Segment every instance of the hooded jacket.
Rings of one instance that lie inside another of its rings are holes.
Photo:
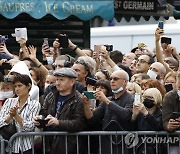
[[[28,68],[26,64],[24,63],[26,62],[20,61],[16,63],[12,68],[9,73],[10,73],[10,74],[14,72],[16,73],[28,75],[31,79],[32,83],[32,85],[31,89],[29,93],[30,94],[30,98],[33,100],[35,100],[39,101],[39,90],[38,86],[34,85],[33,80],[31,76]]]

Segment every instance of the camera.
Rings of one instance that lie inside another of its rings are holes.
[[[172,39],[168,37],[161,37],[161,43],[171,44],[171,41]]]
[[[58,39],[59,39],[60,46],[64,48],[68,48],[69,43],[68,36],[66,35],[60,35]]]
[[[6,43],[6,42],[8,39],[8,35],[3,35],[5,36],[0,36],[0,44],[2,44]]]
[[[105,44],[107,45],[103,45],[105,46],[107,51],[109,52],[113,51],[113,45],[111,45]]]

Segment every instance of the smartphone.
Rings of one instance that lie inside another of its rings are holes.
[[[90,91],[85,91],[83,92],[85,96],[89,99],[95,99],[94,92]]]
[[[102,45],[94,45],[94,52],[96,52],[99,57],[99,53],[101,52],[99,52]]]
[[[21,38],[24,38],[27,42],[28,37],[27,39],[27,28],[15,28],[15,35],[17,43]]]
[[[108,45],[103,45],[105,46],[107,51],[109,52],[113,51],[113,45],[110,45],[106,44]]]
[[[139,93],[135,93],[134,101],[134,105],[139,105],[141,103],[140,94]]]
[[[176,119],[180,117],[180,112],[173,112],[170,118],[171,119]]]
[[[163,21],[159,21],[158,26],[161,30],[162,29],[164,28],[164,22]]]
[[[172,90],[173,90],[173,88],[172,84],[167,84],[165,85],[164,85],[167,93],[168,92]]]
[[[0,44],[3,45],[4,45],[4,42],[5,44],[8,39],[8,35],[3,35],[5,36],[0,36]]]
[[[59,38],[59,42],[61,47],[66,48],[68,48],[69,44],[68,36],[66,35],[60,35]]]
[[[98,80],[88,77],[86,79],[86,85],[88,85],[88,84],[92,86],[96,86],[95,85],[97,81]]]
[[[161,37],[161,43],[171,44],[171,40],[173,39],[166,37]]]
[[[36,122],[37,120],[40,124],[40,127],[45,127],[49,120],[41,119],[37,119]]]
[[[48,39],[49,38],[43,38],[43,40],[44,42],[42,43],[46,45],[49,46]]]

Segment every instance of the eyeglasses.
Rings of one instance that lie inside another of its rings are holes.
[[[140,63],[148,63],[149,65],[149,62],[148,62],[143,59],[139,59],[138,58],[137,63],[139,62]]]
[[[110,82],[112,80],[116,81],[121,80],[119,79],[125,80],[125,79],[117,77],[110,77]]]
[[[84,60],[81,60],[77,61],[74,63],[84,65],[86,71],[89,72],[90,71],[89,67],[85,62]]]

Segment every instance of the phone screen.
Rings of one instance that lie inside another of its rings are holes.
[[[138,93],[136,93],[135,96],[134,101],[134,105],[139,105],[141,102],[140,98],[140,94]]]
[[[161,39],[161,43],[171,44],[171,38],[166,37],[162,37]]]

